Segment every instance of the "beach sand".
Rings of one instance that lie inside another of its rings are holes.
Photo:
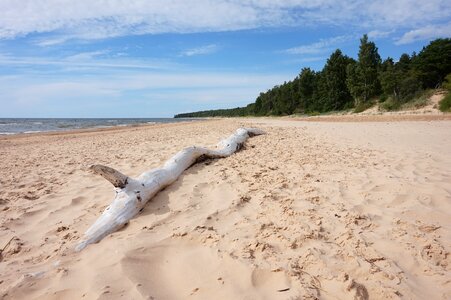
[[[277,118],[218,120],[89,131],[0,137],[0,250],[11,238],[15,237],[3,252],[0,264],[0,297],[7,299],[390,299],[451,299],[451,120],[393,122],[385,119],[377,122],[308,122]],[[225,159],[209,160],[191,167],[173,184],[158,194],[126,227],[79,252],[73,250],[82,235],[114,197],[113,187],[105,180],[86,171],[91,164],[105,164],[133,177],[161,165],[176,152],[190,145],[214,147],[219,140],[228,136],[242,125],[263,128],[267,134],[249,139],[243,150]]]

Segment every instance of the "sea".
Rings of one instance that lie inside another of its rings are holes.
[[[118,126],[131,126],[145,124],[171,123],[191,121],[195,121],[199,119],[167,118],[0,118],[0,135],[8,135],[26,133],[32,133],[58,131],[63,131],[93,128],[104,128]]]

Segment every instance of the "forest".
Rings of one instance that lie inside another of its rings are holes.
[[[315,71],[310,68],[303,68],[298,76],[292,80],[276,86],[260,94],[253,103],[246,106],[229,109],[221,109],[178,114],[174,118],[203,117],[267,116],[273,115],[278,116],[297,114],[313,115],[328,112],[352,109],[356,112],[360,112],[378,102],[387,110],[396,110],[406,103],[421,96],[426,90],[450,86],[445,79],[451,72],[451,38],[437,39],[431,42],[418,53],[402,54],[398,60],[389,57],[382,61],[375,43],[369,40],[366,34],[361,38],[357,60],[344,55],[340,49],[335,50],[330,56],[321,71]],[[450,102],[450,93],[445,100]]]

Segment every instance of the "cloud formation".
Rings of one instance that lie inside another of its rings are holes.
[[[328,24],[385,30],[390,28],[417,29],[449,19],[451,15],[451,3],[447,0],[377,0],[373,1],[355,0],[344,1],[334,0],[219,0],[194,0],[190,1],[178,0],[130,0],[126,1],[112,0],[76,0],[0,0],[0,38],[14,38],[39,33],[53,33],[53,37],[37,41],[37,45],[46,46],[54,45],[72,39],[100,39],[128,35],[168,33],[214,32],[239,30],[266,27],[289,26],[309,26]]]
[[[205,55],[214,53],[218,51],[219,47],[215,44],[212,44],[204,46],[188,49],[186,50],[181,53],[180,56],[188,56]]]
[[[371,39],[385,38],[389,36],[393,33],[393,30],[387,31],[373,30],[369,32],[368,33],[368,37]]]
[[[335,46],[348,40],[352,37],[350,36],[339,36],[326,39],[322,39],[319,41],[311,44],[298,46],[284,50],[284,53],[305,55],[306,54],[317,54],[321,53],[328,52]]]
[[[412,30],[405,33],[394,43],[398,45],[411,43],[417,41],[438,38],[445,38],[451,36],[451,23],[443,25],[430,25],[425,27]]]
[[[110,69],[147,69],[151,70],[164,69],[173,69],[179,66],[175,63],[163,60],[155,60],[149,59],[143,60],[120,58],[122,59],[117,59],[118,53],[115,54],[116,57],[105,57],[110,52],[106,50],[98,50],[100,51],[82,52],[65,57],[60,58],[54,57],[19,57],[0,53],[0,64],[4,66],[13,67],[41,67],[70,68],[90,68],[95,70]]]

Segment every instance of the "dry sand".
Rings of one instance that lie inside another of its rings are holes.
[[[307,122],[276,119],[217,120],[184,124],[173,124],[73,133],[25,135],[0,138],[0,250],[12,236],[18,237],[5,249],[0,266],[0,297],[7,299],[362,299],[451,299],[451,154],[451,121],[416,122]],[[132,176],[158,166],[184,146],[197,145],[213,146],[244,123],[264,129],[268,134],[250,139],[243,150],[225,159],[207,161],[189,168],[175,183],[158,194],[128,226],[77,254],[73,249],[82,234],[113,198],[114,192],[108,181],[87,172],[85,168],[95,163],[108,165]]]

